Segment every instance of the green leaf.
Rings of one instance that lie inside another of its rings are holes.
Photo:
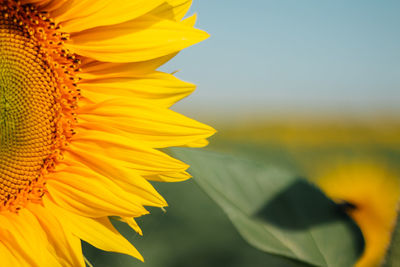
[[[392,235],[392,240],[385,258],[384,265],[386,267],[388,267],[399,266],[400,258],[400,218],[399,213],[397,216],[396,225],[395,229]]]
[[[171,150],[172,154],[190,165],[189,172],[193,175],[194,179],[213,200],[223,209],[239,232],[251,245],[265,252],[290,258],[317,266],[352,266],[359,256],[362,249],[362,237],[359,230],[348,216],[319,190],[303,179],[297,177],[287,171],[269,166],[262,166],[250,161],[243,160],[227,155],[193,149],[176,148]]]

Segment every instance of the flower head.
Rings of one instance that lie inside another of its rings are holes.
[[[3,266],[84,266],[80,242],[84,240],[101,249],[123,253],[142,259],[136,249],[117,232],[109,221],[108,216],[116,216],[140,232],[134,218],[148,213],[144,206],[164,207],[166,203],[148,181],[180,181],[190,177],[185,171],[188,166],[156,149],[172,146],[203,146],[208,143],[205,139],[215,132],[212,128],[167,109],[174,103],[192,92],[194,85],[179,80],[172,75],[156,71],[158,67],[166,62],[182,49],[205,39],[208,35],[204,32],[193,28],[195,18],[182,19],[191,4],[189,0],[0,0],[0,235],[0,250]]]
[[[380,266],[382,262],[389,244],[395,223],[400,195],[400,181],[395,174],[382,164],[377,163],[373,161],[356,161],[358,162],[341,163],[333,168],[331,164],[330,171],[323,173],[317,183],[328,196],[340,203],[344,201],[352,206],[347,211],[360,228],[365,240],[365,248],[362,255],[356,264],[357,267],[361,267]]]

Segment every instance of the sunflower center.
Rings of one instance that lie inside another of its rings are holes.
[[[72,111],[76,105],[77,93],[74,82],[75,77],[72,73],[77,69],[77,62],[62,46],[63,42],[67,37],[55,29],[54,23],[29,5],[22,5],[14,1],[6,1],[0,9],[0,204],[0,210],[19,210],[28,200],[39,201],[45,191],[45,181],[42,175],[51,170],[60,153],[72,134],[72,126],[74,117]]]

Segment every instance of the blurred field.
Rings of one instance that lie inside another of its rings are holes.
[[[362,161],[378,161],[400,175],[400,119],[387,118],[357,120],[344,118],[332,118],[328,120],[316,119],[277,119],[260,122],[246,122],[216,127],[220,132],[211,139],[210,145],[207,149],[220,151],[241,156],[259,162],[273,164],[286,168],[312,180],[318,177],[321,171],[331,168],[338,162],[355,160]],[[158,209],[151,209],[152,214],[139,219],[138,221],[144,232],[144,237],[139,236],[122,224],[117,225],[122,228],[125,235],[141,252],[146,260],[145,264],[126,256],[102,252],[85,245],[85,254],[94,266],[145,266],[149,267],[220,266],[238,267],[243,266],[273,266],[274,257],[265,254],[252,248],[241,238],[225,215],[192,180],[183,183],[167,184],[156,183],[156,187],[170,204],[166,213]]]
[[[257,161],[271,163],[286,166],[311,179],[323,168],[329,167],[332,163],[351,160],[369,160],[378,161],[397,171],[400,165],[400,119],[385,117],[357,119],[353,118],[333,117],[335,118],[303,118],[293,119],[283,118],[266,121],[262,123],[239,123],[234,126],[225,126],[211,143],[213,149],[244,155]]]

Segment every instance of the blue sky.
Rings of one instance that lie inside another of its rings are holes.
[[[211,38],[202,43],[187,49],[162,69],[167,71],[180,70],[177,76],[198,85],[197,91],[191,96],[177,105],[175,109],[193,114],[217,114],[222,115],[282,113],[295,111],[326,112],[400,112],[400,1],[348,0],[323,1],[319,0],[254,0],[250,1],[226,0],[195,0],[190,13],[198,13],[197,27],[206,30],[211,34]]]

